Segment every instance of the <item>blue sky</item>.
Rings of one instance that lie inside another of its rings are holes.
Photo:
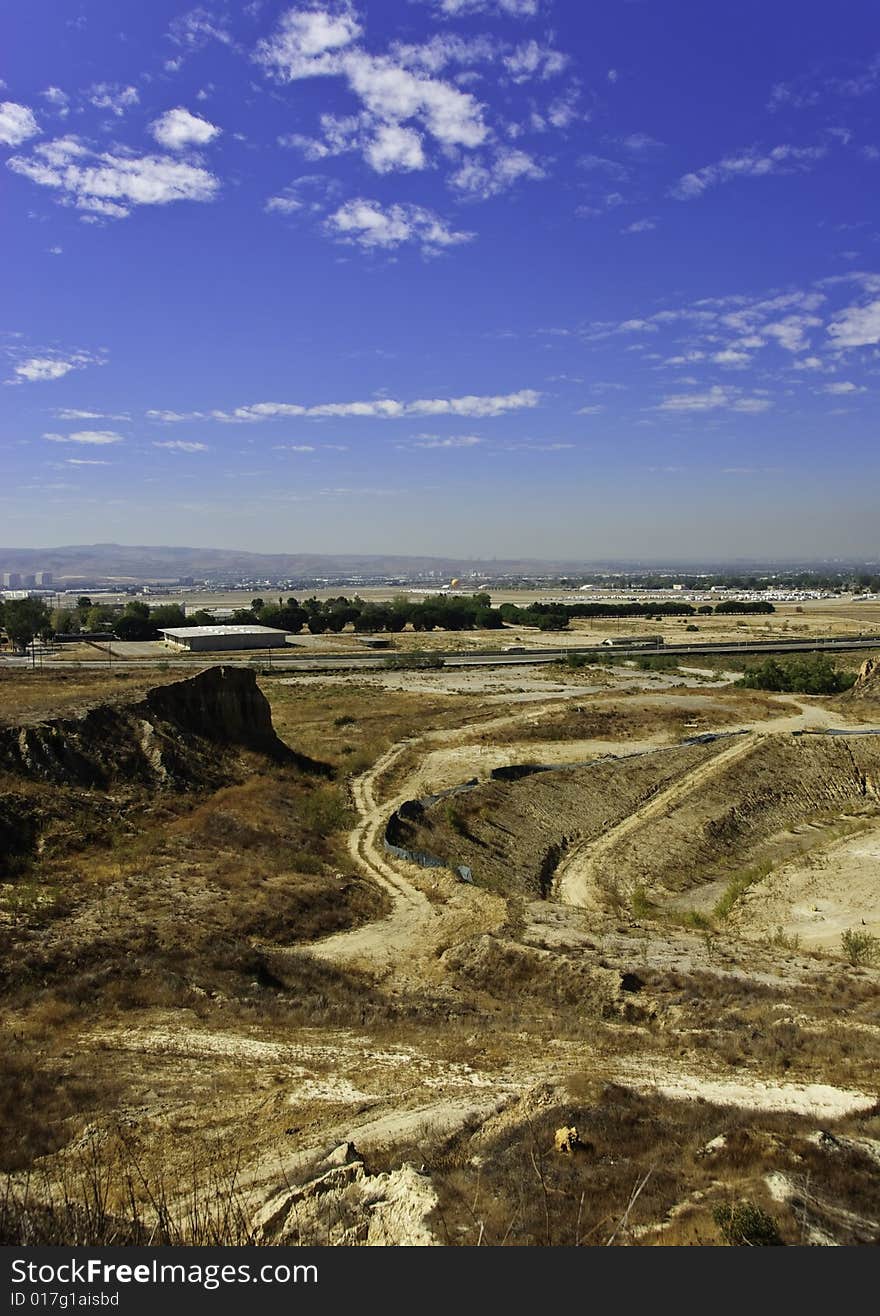
[[[879,553],[877,391],[880,374],[880,31],[874,2],[789,0],[723,6],[687,0],[371,0],[308,5],[32,0],[5,15],[0,116],[3,194],[0,542],[20,546],[91,542],[172,543],[260,550],[574,557],[875,556]]]

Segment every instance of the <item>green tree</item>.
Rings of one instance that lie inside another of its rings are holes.
[[[46,604],[40,599],[26,598],[6,601],[3,610],[3,623],[10,642],[14,650],[23,651],[39,633],[51,633],[51,617]]]
[[[149,616],[151,621],[157,628],[161,629],[182,627],[190,624],[181,605],[177,604],[165,604],[156,606],[150,609]]]

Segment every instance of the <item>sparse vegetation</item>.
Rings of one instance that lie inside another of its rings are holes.
[[[771,657],[758,664],[747,669],[739,684],[747,688],[783,692],[793,692],[820,695],[829,695],[839,693],[851,687],[855,679],[854,673],[839,669],[829,655],[818,653],[793,655],[782,659]]]
[[[866,931],[851,928],[844,931],[841,936],[841,944],[843,953],[850,965],[856,967],[875,963],[880,957],[880,938]]]
[[[734,1204],[720,1204],[713,1209],[713,1218],[725,1243],[731,1246],[780,1246],[783,1242],[776,1224],[771,1216],[753,1203],[747,1201]]]

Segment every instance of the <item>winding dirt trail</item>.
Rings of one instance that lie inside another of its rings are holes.
[[[540,714],[527,705],[503,716],[493,715],[464,726],[433,730],[395,743],[366,772],[352,781],[352,797],[359,818],[349,836],[348,849],[353,862],[389,896],[392,907],[389,916],[349,931],[341,932],[310,946],[310,954],[331,963],[362,965],[380,973],[413,973],[419,960],[421,972],[441,944],[498,926],[506,917],[505,901],[469,886],[458,885],[435,904],[425,893],[425,870],[391,856],[384,850],[384,830],[390,814],[406,800],[424,792],[426,766],[436,790],[437,778],[452,775],[456,783],[472,772],[475,758],[485,772],[496,765],[496,754],[481,757],[473,736],[542,719],[571,704],[571,694],[562,699],[555,695],[542,702]],[[789,695],[777,697],[798,711],[760,722],[758,732],[747,728],[699,768],[658,795],[604,837],[566,855],[557,875],[557,889],[562,902],[577,905],[594,904],[598,895],[594,878],[599,866],[619,840],[677,804],[732,761],[751,752],[759,735],[796,730],[824,730],[842,725],[840,714]],[[662,737],[635,743],[601,741],[565,742],[559,753],[559,762],[581,761],[610,752],[625,754],[663,748]],[[406,754],[414,758],[396,794],[383,798],[378,783]],[[518,762],[550,747],[533,743],[503,746],[503,762]],[[719,728],[716,734],[732,735],[730,726]],[[670,694],[664,698],[676,703],[683,697]],[[649,700],[664,701],[663,694],[651,694]]]
[[[602,881],[603,873],[615,849],[624,839],[675,807],[732,763],[749,755],[758,741],[754,733],[736,736],[733,742],[725,745],[710,759],[653,796],[633,813],[598,839],[573,848],[560,863],[556,876],[557,897],[567,904],[593,908],[603,908]]]

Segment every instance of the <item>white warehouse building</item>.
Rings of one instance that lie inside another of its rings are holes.
[[[206,625],[163,629],[159,631],[168,646],[193,652],[254,649],[267,649],[285,646],[288,631],[260,625]]]

